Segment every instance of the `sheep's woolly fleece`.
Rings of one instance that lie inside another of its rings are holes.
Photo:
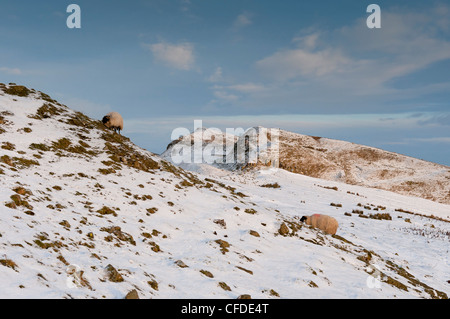
[[[306,217],[306,224],[307,224],[315,228],[317,228],[329,234],[335,235],[337,231],[338,227],[338,223],[336,219],[332,217],[326,215],[318,214],[314,214]]]
[[[117,112],[110,112],[103,118],[103,122],[105,125],[107,127],[111,129],[119,131],[119,132],[124,129],[124,124],[123,117]]]

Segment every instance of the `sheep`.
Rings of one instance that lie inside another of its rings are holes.
[[[104,116],[102,121],[104,125],[108,128],[112,129],[120,134],[120,131],[123,130],[124,125],[123,124],[123,119],[121,115],[119,113],[115,112],[111,112]]]
[[[306,224],[311,226],[315,228],[319,228],[320,229],[326,233],[333,235],[335,235],[337,231],[339,225],[337,220],[335,218],[325,215],[319,214],[315,214],[311,216],[304,216],[301,218],[301,222],[305,222]]]

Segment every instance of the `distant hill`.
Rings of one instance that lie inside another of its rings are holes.
[[[343,141],[305,135],[279,130],[279,156],[278,163],[280,168],[295,173],[331,181],[337,181],[349,184],[382,189],[406,195],[419,197],[450,205],[450,167],[429,162],[371,147]],[[237,162],[226,165],[215,165],[218,167],[231,170],[252,167],[256,165],[237,165]],[[276,155],[267,156],[268,149],[262,149],[264,161],[260,161],[256,167],[267,165],[268,159]],[[190,143],[194,138],[195,134],[202,134],[199,131],[177,142]],[[174,143],[163,154],[164,158],[170,160],[170,154]],[[210,141],[205,140],[203,147],[210,145]],[[264,128],[251,128],[256,131]],[[240,139],[234,136],[237,144]],[[222,139],[223,134],[218,139]]]

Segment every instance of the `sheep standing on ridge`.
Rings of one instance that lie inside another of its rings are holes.
[[[312,226],[312,227],[320,229],[325,232],[332,235],[335,235],[338,228],[338,222],[335,218],[325,215],[319,214],[315,214],[311,216],[304,216],[301,218],[301,222],[305,222],[308,225]]]
[[[122,116],[119,113],[115,112],[111,112],[104,116],[102,121],[104,125],[108,128],[112,129],[120,134],[120,131],[123,130],[124,125]]]

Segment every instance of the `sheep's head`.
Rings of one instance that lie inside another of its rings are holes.
[[[108,115],[107,115],[103,117],[102,122],[105,126],[109,128],[110,126],[110,122],[109,124],[110,120],[110,116]]]
[[[303,216],[300,220],[302,222],[306,222],[306,221],[308,217],[307,216]]]

